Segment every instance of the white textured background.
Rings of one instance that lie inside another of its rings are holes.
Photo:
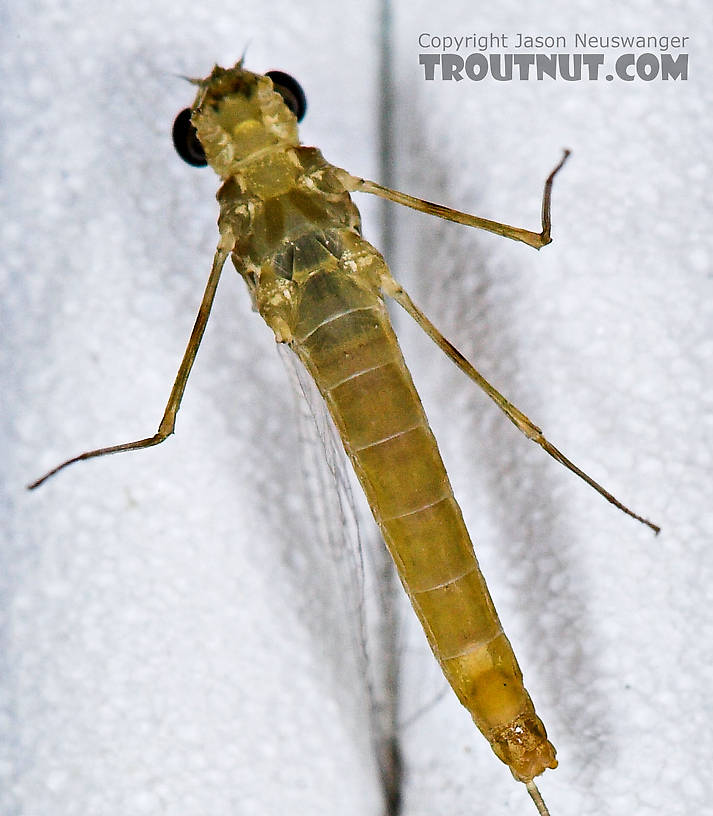
[[[379,789],[358,679],[348,674],[333,646],[349,630],[329,581],[300,560],[312,544],[291,423],[292,402],[270,333],[252,313],[240,279],[226,273],[172,441],[157,449],[76,466],[33,495],[22,486],[68,454],[154,432],[192,324],[215,244],[215,178],[181,164],[170,143],[170,123],[194,93],[176,74],[205,75],[214,63],[231,64],[249,43],[248,67],[286,69],[304,84],[310,107],[301,133],[335,163],[372,178],[378,174],[379,10],[377,3],[156,3],[52,2],[8,2],[2,14],[2,372],[2,547],[0,567],[0,816],[379,814]],[[404,343],[491,589],[562,765],[540,782],[553,815],[706,813],[713,712],[712,515],[707,501],[711,476],[713,316],[711,273],[711,21],[705,3],[510,3],[396,3],[392,43],[396,176],[401,189],[511,223],[536,226],[542,182],[565,145],[574,152],[554,191],[554,244],[541,252],[412,213],[398,214],[393,270],[446,334],[576,462],[664,530],[658,539],[608,505],[523,438],[444,357],[400,317]],[[416,36],[421,33],[675,33],[692,35],[688,83],[424,82]],[[405,814],[526,814],[534,808],[448,696],[403,731]],[[402,716],[414,711],[432,672],[417,632],[406,645]],[[367,205],[367,235],[378,244],[378,208]]]

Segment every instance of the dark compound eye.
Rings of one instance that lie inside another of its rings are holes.
[[[186,108],[179,113],[174,122],[172,132],[173,143],[176,151],[181,158],[190,165],[197,167],[203,167],[207,165],[207,160],[202,146],[197,135],[197,132],[191,121],[191,110]]]
[[[275,91],[280,94],[288,107],[296,117],[298,122],[302,121],[306,111],[307,106],[306,97],[302,88],[298,82],[290,75],[281,71],[267,71],[265,74],[271,78]]]

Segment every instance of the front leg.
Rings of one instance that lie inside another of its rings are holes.
[[[84,452],[63,462],[27,486],[30,490],[37,488],[52,476],[72,463],[109,454],[143,449],[163,443],[174,432],[176,418],[189,376],[209,318],[221,272],[228,254],[222,242],[216,251],[211,271],[192,332],[177,374],[161,421],[157,433],[147,438]]]

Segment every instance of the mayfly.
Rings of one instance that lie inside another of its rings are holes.
[[[355,176],[327,162],[318,149],[300,144],[297,125],[307,107],[302,89],[290,76],[277,71],[261,75],[244,70],[242,58],[232,69],[215,68],[207,78],[189,80],[199,88],[193,106],[179,114],[174,127],[174,141],[181,156],[194,165],[210,164],[223,182],[218,192],[220,237],[200,309],[157,433],[149,438],[86,452],[68,460],[29,486],[33,488],[72,462],[159,444],[174,432],[176,416],[209,316],[221,271],[229,255],[248,287],[255,308],[273,331],[277,342],[289,345],[310,373],[326,403],[430,645],[451,687],[495,752],[526,787],[541,815],[548,811],[533,780],[547,768],[556,768],[555,750],[523,684],[521,671],[494,607],[439,452],[388,317],[384,299],[388,295],[407,311],[457,366],[476,382],[526,436],[603,495],[612,504],[658,532],[657,526],[631,511],[568,459],[543,436],[542,431],[500,393],[441,334],[393,278],[381,254],[362,238],[359,213],[349,194],[364,191],[442,218],[493,232],[538,249],[550,243],[550,203],[553,180],[567,159],[568,150],[548,177],[543,191],[540,233],[514,227],[433,204]]]

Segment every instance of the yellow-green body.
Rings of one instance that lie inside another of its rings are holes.
[[[382,296],[395,286],[382,256],[361,237],[359,213],[349,197],[351,176],[326,162],[318,150],[299,145],[296,121],[266,77],[244,71],[240,63],[230,70],[216,69],[201,85],[191,115],[210,164],[224,180],[219,192],[221,248],[231,252],[235,266],[248,284],[255,306],[280,341],[288,343],[312,375],[323,396],[432,649],[454,691],[499,756],[524,783],[556,764],[555,753],[522,682],[521,673],[491,600],[439,452],[389,320]]]

